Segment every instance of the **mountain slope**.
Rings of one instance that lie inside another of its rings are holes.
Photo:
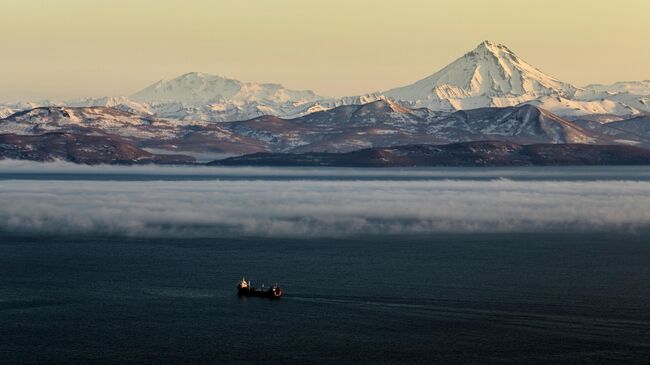
[[[127,97],[122,96],[120,97],[85,98],[83,99],[69,100],[62,104],[68,107],[108,107],[132,113],[147,115],[152,115],[154,114],[147,103],[142,103],[131,100]]]
[[[173,153],[231,153],[239,154],[263,151],[262,142],[245,137],[238,136],[223,128],[220,123],[190,122],[183,122],[161,119],[148,115],[142,115],[107,107],[40,107],[34,109],[22,111],[0,120],[0,134],[38,135],[50,132],[63,132],[78,135],[101,135],[111,137],[118,137],[131,142],[137,146],[169,151]]]
[[[637,135],[637,136],[645,138],[650,139],[650,116],[641,116],[625,120],[608,123],[605,125],[608,127],[620,130]]]
[[[0,159],[11,159],[41,161],[48,161],[61,160],[78,163],[89,164],[122,164],[165,163],[182,164],[195,162],[192,157],[177,155],[159,155],[148,152],[137,147],[128,141],[117,137],[77,134],[58,132],[49,132],[38,135],[28,135],[0,134]]]
[[[609,93],[613,94],[624,93],[638,95],[650,95],[650,80],[645,80],[641,81],[628,81],[618,82],[611,84],[592,84],[584,87],[585,92],[600,93]]]
[[[347,152],[363,148],[413,144],[439,144],[483,140],[507,140],[519,143],[572,143],[611,144],[622,143],[646,145],[649,140],[645,133],[605,133],[603,128],[587,128],[532,105],[500,108],[484,108],[451,112],[435,111],[423,108],[410,109],[390,100],[380,100],[362,105],[345,105],[296,118],[288,119],[271,116],[264,116],[243,121],[223,123],[172,121],[105,107],[74,108],[62,107],[38,108],[17,113],[0,121],[0,133],[27,135],[35,135],[51,132],[116,136],[127,139],[140,147],[163,149],[179,153],[217,153],[240,154],[263,151],[278,152],[307,152],[316,151]],[[628,128],[642,127],[637,123]]]
[[[162,80],[132,95],[130,99],[145,106],[147,110],[159,117],[172,119],[223,122],[245,120],[266,115],[271,115],[286,118],[294,118],[314,112],[333,108],[342,105],[361,104],[381,99],[383,96],[375,94],[335,99],[322,97],[309,90],[299,91],[287,89],[278,84],[247,82],[201,73],[189,73],[170,80]]]
[[[407,101],[418,107],[430,107],[434,109],[463,109],[493,106],[511,106],[546,95],[572,96],[578,88],[547,75],[518,57],[506,46],[485,41],[476,48],[434,74],[410,85],[385,91],[384,95],[397,100]]]
[[[346,105],[292,119],[264,116],[244,121],[224,123],[170,121],[105,107],[74,108],[62,107],[38,108],[17,113],[0,121],[0,134],[35,136],[53,132],[121,139],[139,148],[147,148],[154,152],[192,155],[198,157],[214,154],[238,155],[259,152],[347,152],[366,148],[416,144],[436,144],[488,140],[510,141],[523,144],[542,143],[634,144],[641,146],[650,145],[650,139],[645,132],[636,134],[595,122],[584,124],[569,121],[540,108],[530,105],[501,108],[487,108],[450,112],[438,112],[427,109],[409,109],[388,99],[361,105]],[[646,126],[641,122],[628,125],[632,129]]]
[[[490,108],[465,111],[459,111],[453,114],[461,126],[467,125],[466,130],[488,137],[497,137],[529,143],[596,143],[600,137],[546,110],[529,105],[523,105],[518,107],[506,108]]]
[[[218,76],[195,72],[183,75],[171,80],[162,80],[134,94],[130,98],[137,101],[152,103],[180,102],[189,105],[201,105],[217,103],[232,103],[261,102],[266,101],[277,104],[294,103],[305,103],[325,99],[310,91],[298,91],[285,88],[281,85],[265,83],[245,82]]]
[[[408,109],[386,99],[360,106],[344,106],[292,119],[285,119],[267,116],[246,121],[226,123],[221,125],[236,135],[244,136],[261,141],[267,151],[280,152],[302,152],[315,151],[346,152],[362,148],[424,143],[435,144],[482,140],[508,140],[523,143],[615,143],[610,137],[583,128],[542,109],[530,105],[502,108],[485,108],[467,111],[447,112],[436,112],[426,109]]]
[[[162,137],[169,134],[174,127],[170,122],[157,119],[148,115],[141,115],[108,107],[80,107],[76,108],[68,107],[40,107],[16,113],[0,121],[0,133],[12,133],[26,135],[31,135],[54,131],[65,131],[74,133],[81,132],[98,132],[119,135],[124,137],[143,138],[151,138]]]
[[[319,166],[342,167],[414,167],[437,166],[520,166],[545,165],[650,165],[650,150],[627,146],[609,146],[574,144],[546,144],[524,145],[501,141],[484,141],[459,143],[444,145],[412,145],[366,149],[345,153],[303,153],[299,154],[261,153],[224,159],[211,162],[207,165],[226,166]]]

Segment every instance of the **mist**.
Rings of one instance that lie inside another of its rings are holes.
[[[218,179],[222,178],[239,179],[281,178],[320,180],[325,179],[349,180],[360,179],[395,180],[414,179],[429,180],[442,179],[463,180],[472,179],[491,180],[505,178],[515,180],[637,180],[650,181],[650,167],[626,166],[591,167],[587,166],[553,167],[483,168],[454,167],[416,168],[341,168],[319,167],[228,167],[221,166],[187,165],[83,165],[63,161],[41,162],[5,159],[0,161],[0,178],[8,178],[30,179],[30,175],[58,174],[57,179],[65,179],[67,175],[76,180],[93,175],[111,178],[107,175],[127,175],[132,179],[194,179],[198,177]]]
[[[501,232],[531,232],[633,231],[650,229],[650,181],[517,181],[506,179],[484,180],[316,180],[289,179],[281,181],[262,180],[154,181],[84,181],[0,180],[0,231],[36,234],[102,234],[132,236],[216,237],[242,235],[284,237],[329,237],[371,234],[407,234]]]

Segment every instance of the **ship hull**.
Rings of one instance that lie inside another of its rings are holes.
[[[274,299],[278,299],[282,296],[282,292],[278,290],[274,292],[272,289],[266,290],[261,290],[254,288],[238,288],[238,295],[248,297],[260,297]]]

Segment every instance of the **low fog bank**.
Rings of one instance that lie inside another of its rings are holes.
[[[90,166],[61,161],[51,162],[40,162],[20,160],[0,160],[0,179],[30,179],[30,175],[43,175],[48,174],[69,175],[78,180],[83,180],[85,175],[129,175],[135,179],[139,177],[164,176],[168,179],[183,178],[189,176],[199,176],[209,178],[261,178],[350,179],[490,179],[506,178],[516,180],[637,180],[650,181],[650,166],[560,167],[540,167],[470,168],[466,167],[416,168],[366,168],[260,167],[219,167],[215,166],[139,165],[135,166],[113,165],[102,165]]]
[[[591,181],[587,182],[553,181],[515,181],[502,179],[486,181],[466,180],[410,181],[307,181],[303,180],[271,181],[250,180],[236,181],[82,181],[70,182],[62,181],[10,180],[0,181],[0,231],[39,233],[75,233],[112,234],[132,236],[215,236],[246,235],[299,237],[306,236],[341,236],[361,234],[398,234],[448,232],[464,232],[627,231],[644,230],[650,228],[650,181]]]

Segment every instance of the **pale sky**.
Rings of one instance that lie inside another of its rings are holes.
[[[619,81],[650,79],[650,0],[488,0],[373,0],[332,0],[326,1],[282,0],[0,0],[0,101],[47,99],[60,100],[86,96],[129,95],[160,79],[171,78],[187,72],[198,71],[249,81],[274,82],[296,89],[311,89],[324,96],[355,95],[405,85],[432,74],[486,39],[505,44],[526,61],[555,77],[578,85]]]

